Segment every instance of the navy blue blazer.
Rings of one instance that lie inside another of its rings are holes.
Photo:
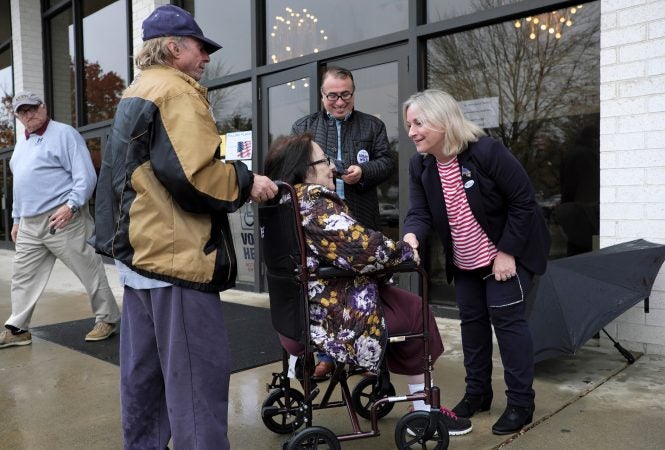
[[[550,235],[540,207],[536,202],[533,188],[526,172],[514,155],[498,140],[488,137],[482,137],[457,156],[462,180],[471,211],[486,234],[499,250],[514,256],[519,264],[534,273],[541,274],[545,271],[550,245]],[[432,228],[437,231],[444,246],[447,281],[451,282],[454,274],[452,240],[441,184],[435,158],[431,155],[415,154],[409,162],[410,207],[405,220],[404,233],[414,233],[422,246],[426,243],[428,233]]]

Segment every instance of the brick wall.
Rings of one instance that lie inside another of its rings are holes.
[[[601,153],[600,246],[604,247],[640,238],[665,245],[665,0],[601,0]],[[645,314],[642,302],[606,327],[608,331],[627,348],[646,353],[665,354],[665,269],[661,269],[650,296],[650,313]]]

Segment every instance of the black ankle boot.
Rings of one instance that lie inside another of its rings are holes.
[[[465,394],[463,398],[452,410],[458,417],[466,418],[470,418],[477,412],[489,411],[493,397],[492,393],[483,395],[477,395]]]
[[[493,425],[492,432],[497,435],[503,435],[515,433],[520,430],[526,425],[532,422],[534,407],[521,407],[510,405],[508,405],[499,420]]]

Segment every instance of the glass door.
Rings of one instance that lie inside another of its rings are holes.
[[[406,55],[404,46],[393,48],[352,57],[329,61],[327,66],[338,66],[348,69],[353,73],[356,90],[354,94],[356,110],[372,115],[382,120],[386,126],[391,156],[395,163],[395,168],[389,179],[378,186],[379,208],[381,219],[381,232],[394,239],[400,239],[400,228],[406,204],[401,206],[400,198],[407,199],[408,192],[404,190],[404,195],[400,195],[400,159],[399,155],[401,122],[401,104],[405,99],[407,94],[400,84],[400,79],[407,78],[399,75],[401,70],[406,71]]]
[[[278,137],[291,134],[292,124],[298,119],[310,113],[311,109],[316,108],[316,98],[312,99],[312,82],[316,85],[317,73],[316,64],[311,64],[290,70],[266,76],[260,79],[259,86],[260,86],[259,97],[261,110],[259,115],[262,119],[259,126],[258,149],[256,162],[257,166],[256,173],[263,173],[263,161],[272,142]],[[257,271],[256,285],[262,291],[266,291],[266,282],[261,267],[262,271]],[[263,261],[263,250],[260,246],[262,241],[258,240],[259,261]]]

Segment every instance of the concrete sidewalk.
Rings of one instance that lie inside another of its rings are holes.
[[[536,408],[533,424],[515,436],[494,436],[490,429],[505,407],[504,388],[498,354],[495,350],[494,401],[491,410],[473,417],[474,430],[465,436],[451,438],[450,449],[485,449],[506,447],[517,449],[650,449],[665,448],[665,357],[636,354],[637,360],[632,366],[607,342],[601,341],[600,346],[586,346],[577,354],[543,362],[536,366]],[[116,366],[33,336],[33,345],[0,350],[0,449],[122,449],[118,385],[119,370]],[[277,435],[267,429],[260,418],[261,405],[267,396],[265,386],[273,371],[279,371],[280,364],[271,364],[232,375],[229,425],[232,447],[236,449],[278,449],[289,436]],[[59,262],[52,273],[51,280],[36,309],[31,326],[37,326],[91,317],[88,301],[80,282]],[[435,383],[442,388],[443,404],[453,406],[464,393],[464,378],[458,320],[437,319],[447,349],[435,366]],[[395,447],[393,435],[395,424],[406,412],[406,404],[397,404],[391,413],[380,421],[381,436],[342,444],[344,449],[390,449]],[[9,296],[13,251],[0,249],[0,320],[4,321],[10,312]],[[314,413],[314,424],[327,427],[338,433],[348,433],[350,429],[347,415],[338,409]],[[232,290],[222,294],[222,300],[266,307],[268,296]],[[107,265],[109,280],[120,304],[122,295],[113,266]],[[405,392],[404,380],[393,377],[397,392]]]

